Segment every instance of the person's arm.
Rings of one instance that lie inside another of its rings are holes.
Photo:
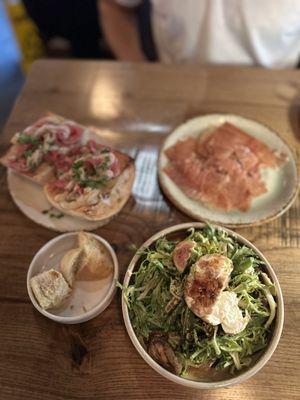
[[[117,59],[124,61],[140,62],[148,60],[142,50],[140,42],[138,29],[135,17],[135,9],[133,8],[125,7],[118,4],[113,0],[98,0],[98,7],[100,8],[101,24],[108,43]]]

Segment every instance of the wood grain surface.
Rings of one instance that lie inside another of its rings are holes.
[[[233,399],[246,400],[287,399],[300,399],[300,265],[300,205],[298,199],[289,211],[279,219],[263,226],[237,230],[255,244],[267,257],[275,269],[283,290],[286,316],[282,338],[272,359],[256,376],[238,386],[212,391],[199,391],[181,387],[166,380],[151,369],[136,352],[127,335],[121,315],[120,292],[116,296],[107,310],[93,320],[79,325],[63,326],[49,320],[38,313],[31,304],[26,289],[26,275],[29,264],[36,251],[57,234],[37,225],[23,216],[13,203],[7,189],[5,169],[0,167],[0,398],[4,400],[17,399],[43,400],[54,399],[195,399],[218,400]],[[125,208],[110,224],[96,231],[115,246],[121,269],[121,280],[132,255],[127,244],[139,245],[158,230],[189,219],[174,208],[163,196],[157,184],[156,165],[158,149],[164,138],[174,127],[191,117],[213,112],[229,112],[252,118],[273,128],[291,145],[299,164],[300,116],[300,70],[270,71],[250,68],[146,65],[90,62],[42,60],[35,63],[2,135],[1,153],[6,149],[11,135],[34,121],[46,111],[51,111],[98,128],[102,139],[135,155],[137,175],[132,196]]]

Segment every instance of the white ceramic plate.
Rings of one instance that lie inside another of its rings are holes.
[[[53,209],[57,216],[61,212],[55,209],[54,209],[47,199],[43,191],[43,187],[19,175],[11,170],[9,168],[7,172],[8,186],[10,193],[17,207],[29,218],[38,224],[50,229],[60,232],[68,232],[78,230],[94,230],[103,225],[103,221],[89,221],[64,214],[63,218],[52,218],[47,214],[43,214],[44,209],[45,210]]]
[[[161,149],[158,164],[158,170],[159,180],[162,188],[167,197],[182,211],[196,220],[205,220],[228,226],[243,226],[256,225],[267,222],[279,216],[283,213],[291,206],[297,195],[298,191],[298,181],[296,164],[291,150],[281,137],[269,128],[255,121],[237,115],[225,114],[211,114],[192,119],[177,127],[166,139]],[[271,148],[285,153],[288,157],[288,161],[283,167],[276,169],[264,169],[263,174],[268,190],[268,192],[258,197],[253,201],[250,209],[246,212],[234,210],[228,212],[211,208],[186,196],[181,190],[163,171],[163,169],[169,161],[163,151],[176,143],[179,139],[183,139],[189,137],[195,137],[209,129],[223,124],[225,122],[229,122],[265,143]]]
[[[77,247],[77,232],[73,232],[58,236],[47,243],[37,252],[30,265],[27,276],[27,288],[29,296],[35,308],[43,315],[57,322],[68,324],[80,323],[95,317],[103,311],[110,303],[115,293],[116,289],[115,282],[118,278],[119,271],[117,258],[115,252],[107,241],[98,235],[91,234],[106,247],[112,258],[114,266],[114,273],[107,278],[101,280],[85,281],[76,281],[70,297],[67,301],[61,308],[44,311],[37,302],[30,286],[29,282],[32,277],[51,268],[57,269],[64,254],[69,250]]]
[[[248,379],[259,371],[269,360],[277,347],[282,332],[284,317],[284,304],[280,286],[274,271],[270,264],[259,250],[251,243],[242,236],[228,229],[216,226],[217,229],[224,229],[232,237],[254,250],[266,266],[266,271],[276,288],[277,313],[272,336],[270,341],[267,347],[256,361],[250,368],[246,369],[239,374],[229,379],[214,381],[199,381],[183,378],[168,371],[153,360],[140,343],[131,324],[127,305],[124,296],[122,296],[122,309],[125,325],[129,336],[134,346],[141,356],[153,369],[166,378],[176,383],[189,387],[197,389],[213,389],[230,386],[240,383]],[[138,262],[143,251],[154,243],[160,237],[176,233],[185,233],[187,229],[193,227],[197,229],[205,227],[205,223],[195,222],[191,222],[177,225],[167,228],[157,233],[150,238],[140,247],[131,261],[125,275],[123,284],[126,288],[130,281],[132,274],[138,267]]]

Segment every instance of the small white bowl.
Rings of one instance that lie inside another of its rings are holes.
[[[101,280],[85,281],[76,281],[70,297],[60,308],[47,310],[42,309],[36,300],[30,285],[30,279],[34,276],[51,268],[58,269],[62,256],[69,250],[77,247],[77,242],[78,232],[71,232],[56,237],[45,244],[35,255],[29,267],[27,275],[27,288],[29,296],[35,308],[43,315],[57,322],[67,324],[73,324],[85,322],[95,317],[107,308],[113,298],[116,291],[116,287],[115,282],[118,278],[119,272],[118,261],[115,252],[109,243],[101,237],[95,234],[89,233],[106,247],[112,258],[114,266],[114,273],[107,278]]]
[[[125,325],[129,336],[136,349],[144,360],[156,371],[164,377],[178,384],[196,389],[214,389],[231,386],[242,382],[248,379],[258,372],[268,361],[271,357],[277,346],[282,332],[284,317],[284,304],[281,289],[275,273],[270,264],[259,250],[250,242],[240,235],[226,228],[215,226],[218,229],[225,230],[230,236],[235,238],[240,242],[253,249],[257,254],[265,263],[267,272],[276,288],[277,296],[277,313],[272,336],[267,347],[251,367],[230,378],[216,381],[196,381],[181,377],[168,371],[157,363],[147,352],[142,346],[135,333],[130,320],[128,309],[124,296],[122,294],[122,309]],[[151,237],[142,245],[133,258],[130,263],[125,276],[123,284],[126,287],[129,283],[133,272],[140,257],[141,252],[152,245],[160,237],[173,233],[182,231],[183,232],[192,227],[197,228],[203,228],[206,224],[198,222],[191,222],[177,225],[167,228],[157,233]]]

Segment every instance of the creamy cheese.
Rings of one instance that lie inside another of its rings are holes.
[[[207,321],[213,325],[217,325],[221,324],[223,329],[227,333],[232,334],[236,334],[244,330],[248,323],[250,318],[248,314],[244,317],[241,310],[238,306],[238,299],[236,293],[227,291],[223,291],[220,295],[217,301],[214,305],[212,311],[206,318]]]
[[[211,313],[211,311],[215,306],[222,291],[227,287],[233,267],[232,262],[230,259],[222,255],[216,254],[206,254],[199,259],[191,268],[184,287],[184,297],[187,305],[194,313],[196,315],[205,321],[209,322],[207,318]]]

